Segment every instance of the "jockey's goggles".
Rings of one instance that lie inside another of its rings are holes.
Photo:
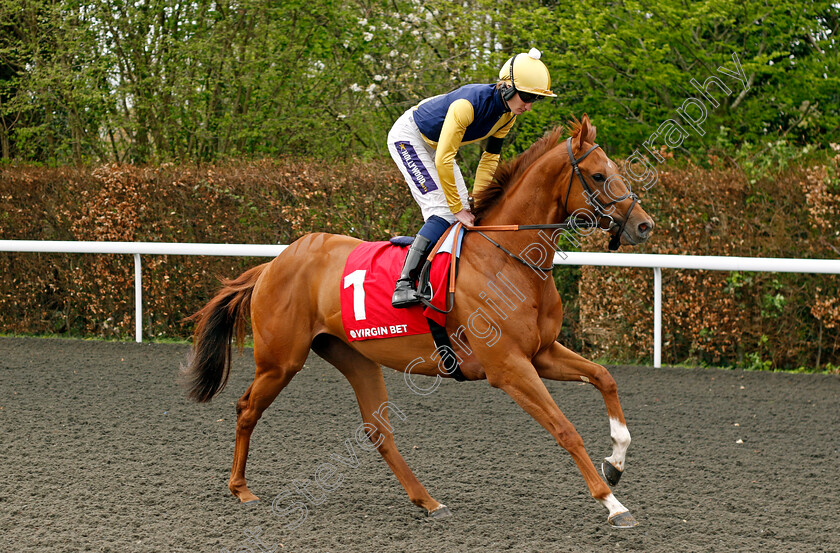
[[[526,92],[518,91],[519,97],[524,103],[533,103],[544,99],[546,97],[541,95]]]

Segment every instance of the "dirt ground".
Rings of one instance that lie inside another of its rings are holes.
[[[612,530],[606,523],[606,510],[591,499],[570,456],[508,397],[484,383],[445,382],[432,395],[416,396],[398,373],[385,369],[391,400],[407,417],[402,421],[392,415],[398,447],[429,493],[450,507],[453,518],[432,522],[408,498],[378,453],[356,449],[358,467],[341,466],[341,484],[329,492],[298,498],[309,510],[296,528],[272,510],[272,499],[309,479],[332,454],[348,457],[346,442],[361,424],[351,388],[337,371],[314,356],[266,413],[255,430],[248,467],[249,487],[264,500],[253,506],[241,506],[226,488],[236,422],[233,404],[254,376],[251,351],[238,358],[228,388],[210,404],[198,405],[186,400],[175,379],[188,347],[181,345],[0,338],[0,482],[0,550],[20,552],[108,551],[113,552],[283,552],[626,552],[840,552],[840,496],[834,488],[840,455],[840,380],[835,376],[776,374],[682,368],[662,369],[622,366],[612,368],[633,439],[626,473],[614,493],[641,523],[632,530]],[[583,437],[591,457],[597,461],[610,453],[608,421],[600,394],[587,384],[548,382],[549,390]]]

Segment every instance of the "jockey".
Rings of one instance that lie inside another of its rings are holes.
[[[425,224],[418,232],[408,252],[392,298],[393,307],[405,307],[418,301],[415,280],[431,245],[435,244],[449,226],[457,221],[471,226],[475,219],[469,208],[467,188],[455,158],[460,146],[488,139],[476,172],[473,193],[483,189],[491,182],[499,161],[502,143],[517,116],[531,109],[533,102],[556,95],[552,92],[549,71],[540,59],[540,51],[533,47],[529,52],[515,55],[502,66],[497,84],[469,84],[448,93],[424,100],[404,113],[393,125],[387,137],[390,154],[401,171],[415,200],[420,207]]]

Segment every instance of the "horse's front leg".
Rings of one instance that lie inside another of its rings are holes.
[[[585,450],[582,438],[554,401],[532,365],[525,359],[509,359],[505,360],[504,366],[487,367],[488,382],[493,386],[501,389],[509,395],[538,422],[551,433],[561,447],[570,453],[583,476],[589,489],[591,495],[609,510],[608,521],[612,526],[625,528],[634,526],[638,523],[625,507],[615,498],[607,484],[602,480]]]
[[[631,440],[619,400],[615,381],[605,367],[586,359],[555,341],[551,346],[538,354],[533,360],[534,364],[540,377],[552,380],[569,381],[580,381],[590,383],[602,393],[610,423],[610,432],[612,444],[612,455],[606,458],[602,466],[602,473],[609,484],[615,487],[625,469],[626,453]]]

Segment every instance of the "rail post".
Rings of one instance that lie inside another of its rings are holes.
[[[139,253],[134,253],[134,267],[135,305],[135,338],[137,343],[142,343],[142,273],[141,258]]]
[[[661,317],[661,305],[662,283],[661,268],[655,266],[654,271],[654,352],[653,359],[655,368],[661,368],[661,328],[662,324]]]

